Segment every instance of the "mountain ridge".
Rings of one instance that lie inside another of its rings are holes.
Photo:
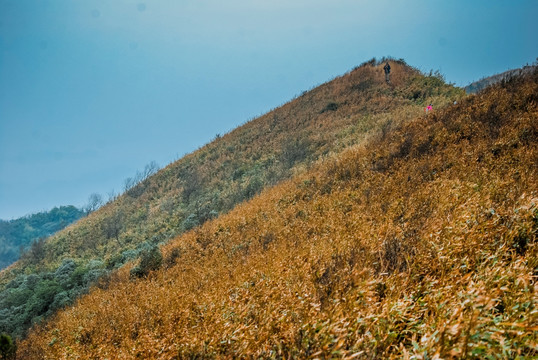
[[[521,68],[513,69],[497,74],[492,75],[471,83],[464,87],[466,93],[471,94],[476,93],[492,85],[502,81],[509,81],[513,77],[529,74],[536,71],[537,65],[526,65]]]
[[[421,114],[412,120],[380,128],[369,139],[338,154],[236,206],[233,210],[188,232],[162,247],[164,265],[139,279],[131,277],[132,264],[119,270],[109,282],[94,290],[45,326],[34,329],[29,338],[20,344],[19,353],[27,358],[61,358],[65,356],[145,358],[233,357],[280,358],[332,357],[371,358],[484,358],[499,355],[515,358],[536,355],[536,294],[534,280],[537,268],[538,202],[538,110],[537,105],[538,73],[507,81],[428,114]]]
[[[188,203],[192,194],[200,193],[200,188],[207,188],[206,184],[209,180],[199,167],[194,171],[190,161],[202,162],[208,160],[203,166],[207,167],[219,157],[227,161],[223,174],[232,179],[236,188],[238,198],[252,196],[263,186],[254,173],[246,171],[249,167],[268,167],[277,163],[281,167],[273,166],[276,178],[260,179],[266,183],[271,184],[275,182],[297,162],[309,160],[312,151],[316,151],[316,157],[334,150],[324,145],[327,140],[322,138],[324,132],[333,136],[332,141],[343,139],[349,134],[328,133],[344,127],[353,129],[352,119],[338,119],[339,123],[334,121],[339,109],[323,111],[328,105],[337,103],[342,91],[351,89],[351,72],[317,88],[314,92],[324,91],[320,96],[326,96],[332,91],[332,101],[328,100],[318,105],[319,109],[310,109],[302,119],[296,114],[301,111],[301,107],[308,107],[308,101],[318,101],[314,98],[308,99],[306,94],[281,107],[279,112],[271,112],[250,122],[187,156],[178,162],[171,164],[150,179],[128,191],[116,203],[123,203],[127,205],[131,202],[136,201],[140,196],[144,197],[144,192],[153,186],[152,182],[161,177],[176,176],[178,180],[170,179],[164,180],[171,195],[168,199],[179,199],[174,205],[177,212],[177,204]],[[340,101],[340,113],[345,106],[355,106],[355,120],[368,122],[354,125],[364,132],[363,128],[373,127],[371,117],[401,105],[402,102],[408,102],[417,114],[421,111],[421,106],[413,105],[418,101],[424,101],[423,96],[435,96],[435,94],[423,94],[417,84],[408,84],[406,98],[395,92],[403,90],[397,87],[406,78],[399,80],[397,76],[407,76],[407,81],[413,76],[419,75],[416,71],[408,67],[407,75],[398,74],[398,64],[394,63],[393,82],[397,86],[394,91],[387,87],[383,90],[382,70],[378,68],[373,72],[374,67],[370,64],[362,69],[363,73],[356,73],[355,80],[365,88],[352,90],[358,92],[367,90],[373,85],[367,81],[361,81],[361,76],[375,76],[375,84],[382,93],[373,105],[362,105],[365,109],[360,109],[354,104],[346,104],[345,99]],[[182,215],[185,221],[191,214],[195,218],[194,225],[211,217],[211,205],[215,200],[211,198],[212,194],[205,194],[195,209],[189,208],[184,210],[192,213]],[[237,161],[233,158],[233,154],[249,149],[249,136],[256,140],[261,136],[257,134],[248,134],[251,128],[258,126],[259,122],[263,122],[262,134],[272,134],[257,142],[257,153],[250,157],[246,163],[242,160]],[[317,128],[311,129],[304,129],[302,134],[294,139],[290,139],[282,135],[294,128],[300,128],[307,122],[311,122],[315,116],[318,120]],[[115,229],[109,224],[105,224],[105,229],[100,230],[105,233],[106,242],[118,235],[118,241],[129,242],[129,239],[121,239],[125,229]],[[108,218],[117,218],[121,220],[122,214],[110,213],[110,204],[85,219],[82,223],[90,223],[105,212]],[[261,159],[260,154],[262,149],[261,142],[267,148],[283,149]],[[340,89],[332,88],[335,81],[349,82]],[[433,82],[433,91],[443,84],[435,78],[430,76]],[[60,260],[64,256],[54,250],[49,256]],[[231,137],[241,140],[231,144],[225,144],[224,140]],[[158,204],[152,204],[151,207],[159,206],[166,209],[170,204],[165,202]],[[184,223],[175,225],[180,228],[188,228],[194,224]],[[230,209],[235,203],[233,199],[225,208]],[[60,236],[57,241],[65,242],[66,238]],[[427,86],[424,90],[432,92],[432,86]],[[149,212],[145,210],[141,217],[147,217]],[[278,116],[290,119],[286,121],[279,120]],[[159,229],[151,229],[152,233],[159,233]],[[339,150],[350,144],[342,143]],[[91,238],[103,236],[101,234],[94,234]],[[223,171],[218,168],[206,171]],[[459,96],[455,90],[453,97]],[[314,133],[322,129],[322,134]],[[279,133],[280,137],[274,136],[275,132]],[[390,95],[399,97],[392,99]],[[400,102],[395,105],[394,100]],[[235,135],[240,132],[240,136]],[[115,234],[116,230],[120,233]]]
[[[111,274],[126,263],[142,258],[157,246],[186,231],[190,230],[231,210],[238,204],[253,197],[264,189],[306,171],[318,161],[332,157],[352,145],[361,143],[378,132],[386,133],[392,128],[423,114],[423,104],[433,102],[441,108],[464,96],[462,90],[447,84],[440,77],[423,75],[402,60],[386,59],[379,61],[372,59],[351,71],[305,93],[286,104],[227,133],[130,188],[123,194],[72,226],[59,233],[31,251],[30,256],[0,273],[0,330],[21,338],[30,326],[51,316],[58,310],[73,303],[101,278]],[[391,84],[386,84],[382,66],[388,60],[392,67]]]

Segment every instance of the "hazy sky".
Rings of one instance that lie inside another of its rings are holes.
[[[61,205],[83,206],[91,193],[120,192],[125,178],[132,176],[152,160],[163,166],[250,119],[284,103],[295,95],[344,73],[372,57],[391,56],[401,58],[423,71],[440,70],[448,81],[462,86],[486,76],[534,62],[538,55],[538,1],[473,0],[421,1],[405,0],[138,0],[0,0],[0,218],[9,219]]]

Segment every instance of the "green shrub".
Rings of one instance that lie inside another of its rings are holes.
[[[1,334],[0,337],[0,359],[5,360],[10,359],[14,359],[15,357],[15,352],[16,348],[14,343],[10,336],[6,334]]]
[[[142,252],[139,265],[131,269],[130,274],[132,278],[141,278],[146,276],[152,271],[157,270],[161,267],[163,260],[162,254],[158,246],[154,246],[149,249],[145,250]]]
[[[42,280],[36,287],[35,293],[33,295],[26,304],[26,312],[27,320],[31,320],[36,317],[43,315],[48,311],[56,296],[56,295],[62,291],[62,288],[58,285],[56,281],[50,280]]]
[[[119,267],[123,264],[122,259],[122,254],[120,253],[116,253],[106,259],[105,264],[106,269],[111,270],[112,270]]]
[[[61,265],[57,269],[54,274],[55,281],[64,288],[68,288],[73,285],[72,276],[74,272],[77,267],[75,262],[71,259],[64,259]]]
[[[281,154],[281,162],[284,164],[286,168],[290,168],[296,163],[300,162],[304,160],[309,156],[311,152],[310,148],[311,144],[308,139],[300,138],[302,139],[297,139],[286,142],[283,146],[283,150]]]
[[[65,291],[63,291],[55,295],[54,299],[50,306],[50,308],[54,311],[55,311],[64,307],[71,304],[72,302],[70,298],[69,293]]]
[[[331,111],[335,111],[337,110],[339,106],[338,104],[334,102],[329,102],[320,112],[320,114],[326,112]]]
[[[108,240],[114,238],[118,239],[120,234],[123,229],[124,217],[125,217],[123,211],[117,210],[113,215],[104,218],[101,224],[101,229],[104,235]]]
[[[177,260],[181,257],[181,250],[178,248],[174,248],[171,252],[165,259],[164,261],[165,265],[166,268],[170,268],[177,264]]]
[[[29,249],[21,255],[22,260],[26,261],[26,262],[35,264],[44,259],[45,255],[45,238],[40,238],[33,241]]]
[[[183,221],[183,226],[186,231],[190,230],[199,225],[200,224],[198,218],[196,214],[192,213]]]
[[[244,195],[245,199],[249,199],[260,192],[264,188],[264,184],[262,179],[256,176],[255,176],[251,178],[250,178],[244,190]]]

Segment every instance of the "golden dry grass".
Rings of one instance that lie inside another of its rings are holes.
[[[343,75],[317,87],[264,115],[250,121],[171,164],[144,182],[137,196],[123,195],[46,241],[44,260],[38,263],[19,262],[9,269],[0,273],[0,287],[14,279],[18,274],[53,270],[59,266],[65,258],[79,259],[86,262],[95,259],[110,261],[127,249],[133,249],[147,241],[165,241],[184,231],[184,222],[189,215],[201,213],[202,223],[212,210],[220,214],[228,211],[237,204],[263,189],[304,171],[311,163],[362,142],[381,127],[387,129],[421,115],[424,102],[432,102],[441,107],[463,96],[463,91],[445,83],[434,77],[427,77],[403,62],[391,60],[392,72],[391,85],[385,84],[382,65],[364,64]],[[327,110],[331,104],[337,105],[335,110]],[[111,231],[110,224],[116,229]]]
[[[154,272],[147,279],[132,281],[126,267],[43,327],[35,328],[26,340],[19,344],[18,355],[26,359],[320,358],[378,359],[531,358],[538,355],[538,329],[537,288],[538,250],[536,242],[538,227],[538,79],[536,75],[524,81],[519,79],[407,123],[398,123],[339,155],[319,162],[314,168],[259,195],[226,214],[174,240],[162,249],[165,258],[179,250],[177,265]]]

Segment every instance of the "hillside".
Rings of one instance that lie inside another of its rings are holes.
[[[527,74],[533,73],[536,69],[538,65],[533,65],[529,66],[525,66],[521,68],[509,70],[502,73],[496,74],[479,80],[471,83],[464,88],[467,94],[474,94],[496,83],[509,80],[513,77],[521,76]]]
[[[321,159],[328,159],[352,145],[361,143],[382,128],[385,132],[422,114],[424,104],[432,102],[439,108],[465,95],[462,90],[446,84],[436,76],[425,76],[402,61],[390,60],[392,68],[391,85],[386,85],[381,64],[373,59],[346,74],[302,94],[288,103],[222,136],[131,187],[123,195],[31,250],[29,256],[0,274],[0,331],[21,338],[32,324],[42,321],[86,292],[97,279],[117,269],[180,234],[228,212],[238,204],[253,197],[261,191],[295,175],[303,173]]]
[[[7,221],[0,219],[0,270],[8,266],[18,260],[21,250],[27,250],[33,242],[53,234],[84,216],[85,212],[73,206],[62,206],[56,207],[51,210],[29,215],[21,218]]]
[[[26,340],[19,344],[18,355],[26,359],[105,358],[352,358],[356,359],[423,358],[533,358],[538,355],[538,323],[536,278],[538,269],[538,97],[538,73],[510,80],[427,115],[413,113],[411,121],[400,121],[370,132],[366,139],[338,154],[328,157],[228,212],[176,238],[161,249],[164,261],[140,279],[130,275],[132,264],[122,268],[44,326],[35,328]]]

